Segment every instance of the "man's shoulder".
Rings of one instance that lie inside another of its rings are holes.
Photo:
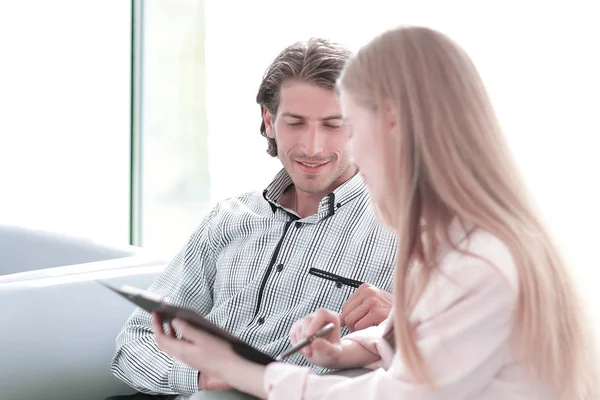
[[[224,224],[229,226],[232,225],[226,221],[236,221],[248,214],[255,215],[264,214],[265,202],[261,192],[252,191],[224,198],[216,202],[197,227],[190,238],[191,241],[195,241],[208,235],[214,239],[214,235],[222,230]]]
[[[237,203],[261,202],[265,201],[265,199],[262,192],[258,191],[248,191],[235,195],[223,198],[216,203],[216,206],[225,206]]]
[[[213,217],[216,217],[224,215],[235,214],[250,212],[255,213],[266,207],[267,204],[262,192],[256,191],[249,191],[237,195],[226,197],[216,202],[211,213]]]

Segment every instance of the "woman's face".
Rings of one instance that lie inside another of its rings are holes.
[[[383,157],[384,135],[382,123],[375,111],[357,102],[355,97],[349,91],[341,89],[340,98],[343,116],[349,126],[352,135],[350,149],[354,162],[357,166],[371,194],[372,199],[375,204],[381,204],[386,192],[384,176],[385,172],[383,163],[384,163]]]

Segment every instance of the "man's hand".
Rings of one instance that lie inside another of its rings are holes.
[[[198,386],[199,390],[202,391],[221,390],[231,388],[228,384],[221,380],[210,376],[204,373],[199,373]]]
[[[342,326],[347,326],[351,332],[378,325],[388,317],[392,307],[392,294],[368,284],[362,284],[350,297],[344,304],[340,316]]]

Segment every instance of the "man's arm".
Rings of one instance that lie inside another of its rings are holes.
[[[117,348],[111,364],[111,370],[114,375],[140,392],[152,394],[191,394],[198,391],[198,372],[160,350],[157,345],[152,330],[152,321],[149,313],[137,308],[129,318],[116,340]],[[168,298],[173,303],[196,310],[200,314],[205,315],[212,309],[213,303],[212,291],[216,271],[215,266],[216,249],[214,243],[215,231],[215,208],[202,222],[184,247],[171,262],[150,287],[149,291]]]

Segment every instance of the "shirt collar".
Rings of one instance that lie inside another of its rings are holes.
[[[319,205],[318,214],[324,213],[328,216],[333,215],[337,209],[343,206],[356,197],[367,194],[368,190],[361,175],[358,173],[343,184],[338,187],[322,199]],[[282,169],[264,191],[263,196],[271,205],[274,212],[277,207],[281,207],[280,200],[285,190],[294,183],[286,170]]]

